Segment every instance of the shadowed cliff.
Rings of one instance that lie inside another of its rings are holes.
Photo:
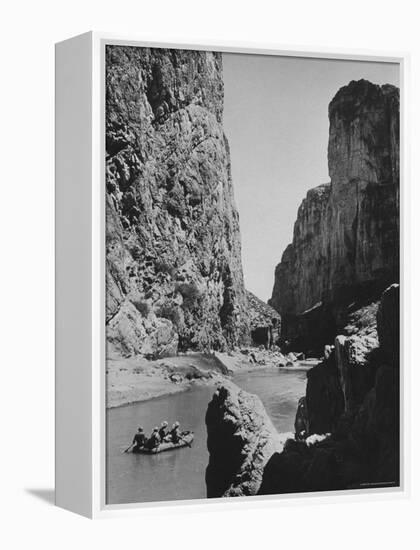
[[[219,389],[209,404],[206,419],[208,434],[209,461],[206,478],[208,496],[236,496],[262,494],[275,494],[373,487],[394,487],[399,485],[400,450],[399,445],[399,285],[391,285],[383,294],[375,317],[378,339],[363,330],[351,336],[337,335],[334,347],[327,347],[324,361],[309,371],[305,396],[299,401],[295,425],[296,433],[279,435],[273,430],[271,422],[258,398],[231,386]]]
[[[273,454],[265,468],[259,494],[269,494],[377,487],[396,487],[400,482],[399,382],[400,378],[399,351],[399,285],[392,285],[383,294],[377,314],[377,324],[379,343],[372,340],[366,341],[363,336],[344,337],[339,335],[335,341],[335,348],[322,364],[309,371],[306,395],[306,408],[308,432],[304,437],[288,441],[282,453]],[[330,433],[328,437],[312,446],[306,444],[314,433]]]
[[[340,89],[329,105],[330,128],[329,133],[328,162],[331,182],[310,190],[299,208],[292,243],[285,251],[280,264],[276,267],[274,287],[270,304],[282,315],[282,338],[295,349],[319,352],[325,343],[332,342],[335,336],[347,322],[348,314],[369,303],[379,299],[381,293],[390,284],[399,281],[399,89],[390,85],[378,86],[361,79]]]

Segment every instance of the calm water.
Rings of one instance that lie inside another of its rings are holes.
[[[201,498],[206,497],[205,472],[208,461],[206,438],[205,415],[208,403],[214,391],[214,387],[196,387],[186,392],[107,410],[107,500],[108,504]],[[275,371],[263,369],[257,372],[236,375],[233,380],[240,387],[259,396],[278,431],[283,432],[292,431],[298,399],[305,393],[306,379],[306,371]],[[172,452],[167,452],[155,455],[140,455],[122,452],[130,443],[138,425],[142,425],[147,433],[164,419],[171,423],[176,420],[180,420],[181,426],[194,431],[195,438],[191,448],[185,447]]]

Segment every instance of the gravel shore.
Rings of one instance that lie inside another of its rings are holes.
[[[216,352],[209,354],[191,352],[172,357],[152,361],[138,357],[108,359],[106,367],[107,378],[106,383],[107,390],[106,395],[107,409],[184,391],[197,384],[216,385],[235,373],[258,370],[262,368],[279,368],[276,354],[269,351],[253,349],[228,353]],[[307,370],[312,367],[295,362],[294,366],[282,366],[283,370],[295,370],[300,369]]]

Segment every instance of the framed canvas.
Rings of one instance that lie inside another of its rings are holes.
[[[395,498],[407,493],[407,366],[404,357],[404,269],[404,204],[407,200],[406,161],[406,56],[326,51],[307,51],[270,46],[149,42],[89,32],[56,45],[56,505],[90,517],[104,517],[160,505],[256,506],[297,498]]]

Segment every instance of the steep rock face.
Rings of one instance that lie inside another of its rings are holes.
[[[156,356],[174,354],[178,348],[223,349],[248,338],[246,298],[243,282],[238,214],[234,202],[231,178],[229,148],[222,126],[223,90],[221,55],[217,53],[115,46],[108,46],[106,52],[106,145],[107,293],[106,310],[108,353],[120,355],[142,354]]]
[[[340,89],[329,106],[330,131],[329,136],[328,160],[331,183],[311,189],[300,207],[294,229],[293,243],[287,247],[275,272],[275,282],[270,303],[282,316],[284,340],[293,342],[295,348],[318,348],[330,341],[345,324],[349,306],[355,303],[359,306],[375,300],[388,285],[399,281],[399,90],[391,85],[379,86],[360,80]]]
[[[368,393],[374,385],[378,361],[378,339],[370,333],[365,334],[365,328],[361,328],[359,333],[349,336],[337,335],[333,345],[323,362],[310,370],[307,375],[306,402],[308,425],[308,434],[317,434],[330,433],[339,430],[344,417],[353,415],[359,408]],[[387,292],[381,300],[386,300]]]
[[[277,343],[280,337],[281,323],[281,318],[276,310],[261,300],[251,292],[247,290],[248,310],[248,315],[251,333],[251,338],[254,345],[263,345],[268,348]]]
[[[309,190],[306,197],[300,205],[294,228],[293,243],[287,247],[283,255],[281,263],[276,267],[274,287],[270,304],[278,310],[282,309],[286,313],[297,311],[301,314],[307,309],[319,306],[323,298],[325,261],[327,254],[327,240],[324,231],[324,226],[327,215],[328,204],[332,186],[328,183]]]
[[[209,452],[209,462],[206,472],[207,497],[256,495],[261,483],[264,468],[272,454],[282,448],[281,440],[258,397],[243,391],[234,385],[227,382],[215,392],[206,414],[206,421],[208,437],[207,444]]]
[[[372,351],[376,349],[378,345],[377,340],[367,337],[355,336],[347,337],[340,335],[335,338],[335,360],[339,376],[341,390],[344,401],[344,412],[347,413],[354,411],[362,402],[366,394],[374,384],[375,372],[375,362],[370,360]]]
[[[325,432],[332,434],[312,447],[303,441],[288,441],[282,453],[274,453],[265,467],[259,494],[264,494],[371,487],[399,486],[399,344],[399,285],[392,285],[383,293],[377,315],[379,346],[356,336],[336,338],[335,348],[326,361],[309,371],[304,412],[301,406],[297,412],[297,424],[299,429],[303,424],[310,434]],[[366,344],[374,346],[370,350]],[[386,339],[381,338],[386,333]]]

